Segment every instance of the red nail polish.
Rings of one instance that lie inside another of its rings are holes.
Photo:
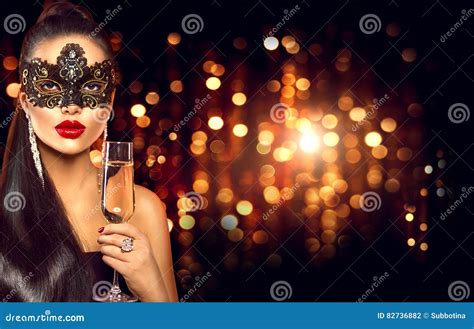
[[[105,228],[104,227],[100,227],[98,230],[99,233],[102,233],[103,232]]]

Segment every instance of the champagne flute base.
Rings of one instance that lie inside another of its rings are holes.
[[[109,292],[107,295],[103,296],[94,296],[93,299],[94,301],[103,302],[137,302],[138,298],[137,297],[128,295],[124,293],[114,294]]]

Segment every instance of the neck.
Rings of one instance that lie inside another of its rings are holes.
[[[80,153],[71,155],[58,152],[38,139],[37,140],[41,159],[48,172],[48,174],[54,183],[56,188],[60,194],[73,194],[85,188],[91,182],[92,178],[97,185],[97,169],[90,160],[89,149],[87,149]]]

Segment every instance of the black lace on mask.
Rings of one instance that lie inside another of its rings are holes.
[[[83,56],[85,52],[79,44],[69,43],[62,48],[60,55],[57,58],[57,64],[50,64],[38,58],[33,58],[30,62],[23,65],[21,70],[22,88],[25,92],[29,101],[34,105],[51,109],[57,106],[61,107],[73,104],[93,109],[100,105],[110,104],[112,100],[112,94],[117,82],[117,69],[115,61],[111,60],[106,60],[87,67],[87,59]]]

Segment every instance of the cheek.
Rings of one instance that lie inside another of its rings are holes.
[[[29,111],[30,115],[35,134],[44,141],[44,139],[51,139],[52,136],[53,138],[55,133],[57,135],[54,129],[55,123],[57,120],[51,110],[38,107],[35,107]]]
[[[96,120],[95,118],[91,117],[81,122],[87,127],[85,132],[85,136],[90,143],[91,144],[99,138],[102,134],[104,130],[106,125],[106,121],[101,122],[100,120]]]

